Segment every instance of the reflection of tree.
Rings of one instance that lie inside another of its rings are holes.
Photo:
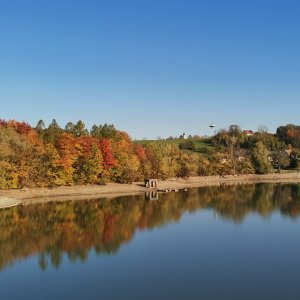
[[[92,248],[97,254],[115,254],[123,244],[131,240],[136,230],[151,229],[172,222],[178,221],[185,212],[194,212],[200,209],[212,208],[222,217],[240,223],[248,214],[257,213],[264,218],[278,210],[294,219],[300,215],[300,185],[273,184],[260,184],[256,185],[244,185],[209,187],[189,190],[185,192],[161,194],[159,201],[145,201],[144,196],[135,196],[110,200],[101,200],[38,204],[13,208],[0,211],[0,269],[18,259],[38,254],[38,262],[41,269],[45,270],[49,264],[58,269],[65,253],[71,262],[86,260]]]

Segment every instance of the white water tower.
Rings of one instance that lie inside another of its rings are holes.
[[[209,126],[211,129],[211,134],[212,136],[214,132],[214,128],[217,127],[213,124],[210,124]]]

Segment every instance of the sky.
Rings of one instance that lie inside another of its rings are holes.
[[[105,0],[0,0],[0,119],[26,121],[34,126],[42,118],[48,125],[54,117],[63,128],[68,121],[83,120],[88,128],[95,124],[113,123],[118,129],[127,131],[135,139],[177,136],[183,133],[205,135],[210,133],[209,125],[214,123],[217,129],[225,128],[232,124],[238,124],[243,129],[257,130],[260,125],[266,125],[270,132],[275,132],[277,127],[289,123],[299,124],[300,96],[300,0]]]

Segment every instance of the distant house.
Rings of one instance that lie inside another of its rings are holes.
[[[187,139],[187,137],[185,133],[184,132],[181,136],[180,134],[180,139]]]
[[[244,130],[243,133],[244,134],[248,136],[253,136],[254,134],[255,133],[251,130]]]
[[[280,151],[280,153],[282,156],[283,157],[289,158],[291,156],[292,150],[290,149],[286,149],[288,150],[284,150]],[[268,159],[272,162],[274,161],[273,157],[271,157]]]
[[[277,152],[274,153],[270,159],[269,157],[269,159],[272,164],[274,168],[278,168],[279,173],[280,172],[280,168],[284,166],[288,166],[290,162],[290,158],[292,153],[292,150],[290,149],[286,149],[288,150],[284,150]]]

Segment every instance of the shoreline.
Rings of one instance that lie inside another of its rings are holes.
[[[149,189],[144,187],[141,182],[136,182],[131,184],[125,184],[111,183],[101,186],[95,185],[67,186],[52,188],[28,188],[13,190],[0,190],[0,208],[5,208],[6,201],[10,203],[10,207],[13,200],[17,205],[47,202],[52,201],[65,201],[90,199],[107,198],[144,194],[155,189]],[[203,176],[191,177],[186,179],[180,178],[174,178],[159,182],[157,191],[166,190],[176,190],[188,188],[210,186],[228,185],[237,184],[271,183],[300,183],[300,173],[293,172],[280,173],[282,174],[275,173],[260,175],[255,174],[219,176]]]

